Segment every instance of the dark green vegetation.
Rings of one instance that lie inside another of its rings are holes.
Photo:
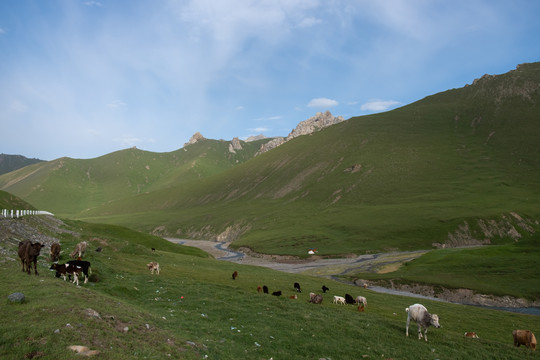
[[[513,347],[511,331],[516,328],[528,328],[538,333],[538,317],[529,316],[445,303],[422,301],[431,312],[439,314],[442,328],[429,330],[427,343],[416,338],[414,325],[409,338],[405,337],[405,308],[418,300],[411,298],[380,294],[348,285],[313,277],[276,272],[265,268],[239,265],[208,258],[198,251],[171,244],[161,239],[120,227],[66,221],[71,232],[61,232],[63,250],[61,262],[65,261],[69,252],[78,241],[85,240],[91,244],[84,258],[92,263],[91,282],[80,287],[54,277],[44,255],[40,256],[38,276],[23,274],[16,260],[15,245],[7,241],[1,242],[0,263],[0,294],[5,299],[0,309],[3,324],[0,328],[0,358],[5,359],[19,359],[32,356],[50,359],[71,359],[77,357],[67,347],[71,345],[84,345],[99,352],[102,359],[170,358],[201,359],[207,355],[209,359],[314,359],[322,358],[343,359],[534,359],[537,354],[529,349]],[[368,299],[367,311],[360,313],[352,306],[335,305],[330,302],[333,294],[365,295]],[[321,305],[308,304],[308,291],[319,292],[323,282],[331,289]],[[28,300],[23,304],[6,304],[7,295],[14,292],[23,292]],[[266,284],[272,291],[282,290],[285,296],[277,297],[257,293],[256,286]],[[159,261],[162,274],[152,276],[146,268],[148,261]],[[297,300],[289,299],[296,281],[300,282],[304,291]],[[481,339],[463,338],[464,331],[476,331]],[[236,269],[240,276],[233,281],[231,275]],[[100,317],[93,317],[88,309],[96,311]],[[99,246],[103,248],[100,253],[93,251]],[[18,221],[31,222],[30,217]]]
[[[0,154],[0,175],[19,169],[32,164],[41,162],[44,160],[34,159],[30,159],[20,155],[16,155]]]

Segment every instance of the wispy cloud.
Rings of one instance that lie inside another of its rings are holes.
[[[5,30],[4,29],[0,27],[0,35],[5,33]]]
[[[84,5],[92,7],[102,7],[103,5],[104,4],[98,1],[86,1],[85,0]]]
[[[248,131],[257,133],[261,133],[269,131],[271,129],[264,127],[258,127],[256,128],[252,128],[248,129]]]
[[[391,100],[372,99],[365,103],[361,106],[361,110],[366,111],[375,112],[379,112],[387,110],[391,108],[400,104],[400,102],[392,100]]]
[[[256,118],[255,121],[271,121],[278,120],[282,119],[282,116],[270,116],[272,117],[268,117]]]
[[[308,28],[322,23],[322,20],[318,19],[314,17],[305,17],[307,18],[303,18],[297,25],[298,28]]]
[[[313,98],[307,105],[308,107],[312,107],[325,108],[336,106],[339,104],[338,101],[332,99],[324,98]]]
[[[120,100],[114,100],[109,103],[106,105],[110,108],[116,109],[121,108],[123,108],[127,106],[128,105],[124,102]]]

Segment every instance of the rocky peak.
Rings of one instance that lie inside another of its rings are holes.
[[[190,145],[195,143],[201,140],[205,140],[205,138],[200,132],[196,132],[190,139],[188,142],[183,145],[185,146]]]
[[[281,137],[275,138],[267,143],[262,145],[256,155],[261,154],[274,148],[296,137],[313,133],[323,129],[327,127],[344,121],[343,116],[334,117],[328,109],[325,113],[317,112],[315,116],[301,122],[291,132],[286,138]]]
[[[248,137],[245,141],[246,142],[250,142],[264,139],[267,137],[262,134],[258,134],[260,135],[252,136]]]
[[[342,116],[334,117],[328,109],[325,113],[317,112],[316,115],[310,118],[299,123],[295,129],[287,136],[287,141],[299,136],[310,134],[332,125],[336,124],[345,120]]]
[[[232,153],[236,153],[236,150],[242,150],[242,147],[240,141],[238,137],[234,137],[229,145],[229,152]]]

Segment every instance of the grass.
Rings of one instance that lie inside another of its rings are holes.
[[[347,275],[348,279],[359,278],[373,280],[391,280],[397,283],[411,283],[434,284],[452,289],[461,288],[472,289],[479,293],[501,296],[510,296],[532,300],[538,300],[540,296],[540,269],[537,265],[540,258],[540,236],[536,234],[528,238],[509,244],[469,248],[444,249],[432,251],[416,259],[406,263],[394,272],[385,274],[367,273],[351,273]]]
[[[110,359],[161,358],[208,359],[314,359],[318,358],[349,359],[365,358],[422,359],[450,358],[455,359],[531,359],[537,357],[529,349],[512,347],[511,331],[516,328],[527,328],[539,333],[538,317],[430,301],[423,301],[430,311],[440,314],[442,329],[429,329],[429,343],[404,336],[405,316],[404,308],[418,301],[412,298],[381,294],[349,285],[306,275],[282,273],[263,268],[218,261],[204,256],[187,255],[184,247],[118,227],[72,222],[73,229],[81,233],[81,238],[67,236],[62,241],[62,262],[71,248],[82,238],[90,240],[90,248],[85,258],[92,263],[91,282],[80,287],[56,278],[47,270],[49,265],[44,256],[39,257],[39,276],[29,276],[20,271],[12,246],[4,242],[0,267],[0,291],[4,299],[12,292],[23,292],[28,300],[23,304],[3,304],[0,309],[4,325],[0,329],[0,356],[4,359],[19,359],[30,353],[42,354],[42,358],[67,359],[74,357],[67,345],[86,345],[101,352],[99,358]],[[366,295],[369,306],[363,314],[354,307],[331,304],[331,295]],[[331,289],[321,305],[308,304],[307,300],[309,291],[319,292],[323,283]],[[257,293],[256,287],[263,284],[274,290],[282,290],[285,296],[277,297]],[[144,265],[151,260],[159,261],[162,269],[160,276],[151,276]],[[288,299],[294,292],[292,284],[300,281],[303,291],[297,300]],[[481,339],[475,340],[463,338],[464,331],[476,331]],[[84,315],[89,307],[102,315],[99,319]],[[236,269],[240,276],[233,281],[231,275]],[[103,249],[100,253],[93,251],[99,244]],[[148,247],[153,246],[158,250],[153,254]]]

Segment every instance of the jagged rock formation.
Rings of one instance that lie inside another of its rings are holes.
[[[264,144],[262,144],[259,150],[255,155],[256,156],[268,151],[282,144],[286,141],[284,137],[277,137]]]
[[[236,153],[236,150],[242,150],[242,147],[240,141],[238,137],[234,137],[229,145],[229,152],[232,153]]]
[[[187,143],[184,144],[184,147],[188,145],[190,145],[196,143],[196,142],[201,140],[205,140],[205,138],[200,132],[196,132],[190,139]]]
[[[344,119],[342,116],[334,117],[328,109],[325,113],[318,112],[316,115],[310,118],[299,123],[295,129],[287,136],[286,141],[288,141],[298,136],[307,135],[320,130],[327,127],[338,123],[344,121]]]
[[[334,117],[328,109],[325,113],[319,112],[314,116],[299,123],[286,138],[278,137],[267,143],[262,145],[258,152],[257,151],[256,156],[272,149],[296,137],[313,133],[327,127],[344,121],[343,116]]]

